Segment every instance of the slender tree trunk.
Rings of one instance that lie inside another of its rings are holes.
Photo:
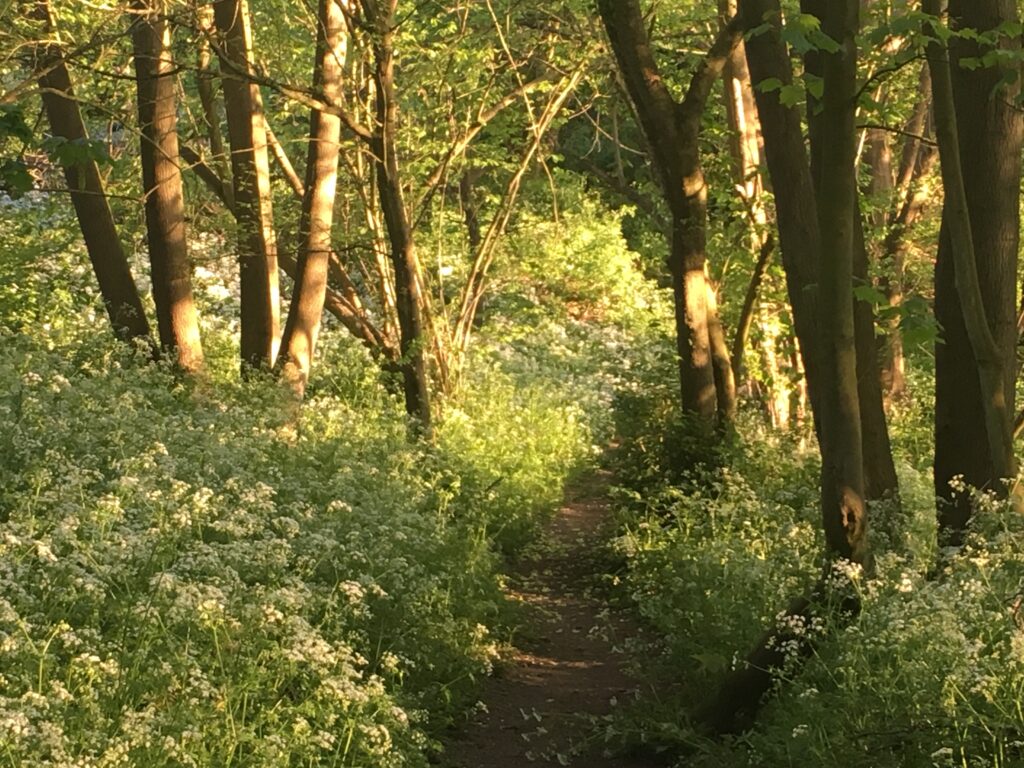
[[[730,152],[732,156],[734,181],[740,190],[745,202],[751,209],[755,223],[763,225],[766,221],[763,204],[760,198],[763,187],[760,171],[760,124],[747,62],[745,44],[741,42],[728,57],[723,72],[726,112],[730,133]],[[720,25],[725,25],[737,12],[737,0],[718,0]]]
[[[341,118],[313,109],[311,113],[306,169],[305,191],[299,225],[300,238],[293,295],[281,343],[281,351],[276,367],[298,398],[302,399],[310,373],[321,321],[327,288],[340,142]],[[336,0],[319,0],[317,17],[318,27],[313,82],[313,89],[324,94],[328,102],[340,102],[346,40],[344,15]]]
[[[196,371],[203,366],[203,354],[196,309],[191,291],[191,272],[187,250],[183,190],[179,162],[176,109],[175,68],[171,51],[171,26],[165,15],[163,0],[135,0],[131,27],[136,74],[140,135],[140,150],[150,263],[161,347],[186,371]]]
[[[949,481],[960,475],[967,484],[1006,496],[1005,478],[1017,477],[1012,440],[1016,330],[1016,278],[1019,241],[1019,209],[1022,120],[1015,104],[1019,80],[1007,83],[1000,65],[972,70],[950,64],[950,59],[984,56],[976,41],[953,39],[948,52],[937,41],[929,45],[935,117],[945,196],[936,273],[936,315],[943,329],[943,342],[936,347],[935,489],[938,497],[940,532],[954,543],[961,540],[971,512],[969,499],[953,494]],[[1016,5],[1009,0],[951,0],[949,10],[952,27],[984,32],[1017,19]],[[925,11],[937,16],[941,10],[939,0],[925,0]],[[1004,39],[1000,47],[1017,50],[1020,41]]]
[[[769,25],[746,41],[746,53],[764,140],[765,155],[775,195],[775,203],[781,253],[795,331],[806,376],[806,383],[817,430],[820,367],[818,363],[818,309],[820,236],[817,221],[815,191],[803,137],[800,114],[796,107],[782,104],[777,91],[767,91],[757,88],[757,84],[769,80],[776,80],[786,86],[793,83],[792,68],[787,48],[781,37],[781,11],[777,0],[740,0],[739,5],[745,28],[749,30]]]
[[[923,140],[929,129],[930,98],[931,82],[929,69],[926,62],[922,67],[919,82],[920,97],[905,127],[906,136],[900,156],[880,259],[884,269],[880,281],[880,287],[886,296],[889,307],[895,309],[903,303],[905,277],[905,257],[908,231],[920,218],[927,200],[927,194],[920,182],[930,171],[937,155],[935,149]],[[906,387],[904,348],[899,317],[895,315],[888,324],[882,346],[883,351],[881,375],[883,389],[893,400],[904,395]]]
[[[216,73],[213,67],[213,57],[210,41],[215,35],[214,7],[210,5],[197,5],[195,13],[199,33],[197,47],[197,88],[201,109],[201,124],[210,147],[211,159],[213,166],[222,180],[229,180],[231,168],[222,137],[216,97]],[[233,189],[229,183],[225,190],[233,205]]]
[[[897,477],[888,427],[880,373],[881,360],[875,333],[876,325],[874,308],[869,301],[854,298],[854,311],[858,398],[860,405],[860,420],[863,458],[865,499],[872,501],[887,499],[894,503],[899,503],[899,482]],[[869,284],[869,264],[860,211],[857,205],[854,217],[853,281],[861,285]]]
[[[706,278],[705,282],[707,293],[706,305],[707,309],[709,342],[711,350],[719,425],[727,425],[733,423],[736,417],[737,405],[736,383],[729,353],[729,349],[725,333],[718,312],[716,291],[710,280]]]
[[[403,195],[397,151],[398,103],[394,80],[394,29],[397,0],[385,0],[383,13],[376,2],[363,4],[370,22],[375,28],[376,38],[374,43],[377,128],[372,142],[376,165],[377,186],[390,244],[390,256],[395,279],[395,292],[402,359],[403,388],[407,412],[419,420],[421,430],[430,434],[432,416],[425,356],[426,337],[424,331],[423,305],[413,233]]]
[[[831,557],[869,566],[852,282],[857,209],[855,108],[856,104],[856,34],[859,22],[859,0],[830,0],[821,18],[823,30],[840,48],[822,60],[824,98],[816,126],[823,138],[816,148],[823,172],[816,195],[802,140],[798,115],[759,89],[758,104],[780,220],[780,232],[797,334],[807,372],[812,408],[816,416],[822,457],[821,504],[827,551]],[[733,732],[747,724],[773,683],[772,669],[783,666],[790,647],[803,657],[810,653],[813,641],[807,632],[793,632],[793,626],[805,626],[836,602],[847,616],[858,608],[856,597],[822,579],[810,597],[794,601],[738,668],[732,671],[701,712],[701,720],[715,732]],[[741,0],[741,11],[749,28],[768,26],[748,40],[748,59],[755,84],[773,76],[785,85],[793,79],[780,28],[781,14],[777,0]],[[806,297],[793,294],[802,290],[815,262],[821,266],[812,285],[820,281],[820,304],[810,306]],[[801,224],[815,250],[794,237]],[[807,321],[820,325],[820,336],[807,332]],[[809,341],[818,347],[813,354],[805,346]]]
[[[732,369],[736,377],[740,379],[744,376],[744,369],[743,360],[751,329],[753,325],[754,313],[760,287],[763,281],[774,245],[774,241],[770,234],[765,236],[760,248],[745,295],[733,341],[731,360]]]
[[[459,197],[465,222],[470,253],[476,253],[482,243],[482,237],[474,185],[474,170],[466,169],[461,173],[459,181]]]
[[[750,244],[755,263],[735,332],[731,355],[731,364],[735,377],[741,384],[744,380],[743,360],[753,319],[753,310],[773,246],[771,236],[767,230],[767,216],[762,198],[763,184],[760,173],[760,126],[746,59],[745,45],[741,42],[727,59],[723,70],[724,100],[730,137],[730,153],[732,157],[733,180],[750,222]],[[719,24],[724,25],[737,14],[737,0],[718,0]]]
[[[892,195],[894,184],[892,161],[892,153],[889,140],[889,131],[879,128],[868,128],[865,142],[864,161],[868,168],[868,179],[864,191],[871,204],[871,214],[868,222],[872,230],[881,231],[886,223],[886,204]]]
[[[244,76],[252,71],[253,62],[251,26],[247,0],[217,0],[214,6],[221,61],[222,79],[231,153],[233,192],[238,230],[238,251],[241,291],[241,357],[243,369],[270,369],[277,350],[280,321],[278,265],[273,218],[267,138],[260,87]]]
[[[97,163],[90,158],[84,162],[64,164],[63,169],[68,188],[106,311],[116,336],[122,340],[149,339],[150,331],[144,309],[116,228]],[[39,45],[39,62],[45,72],[39,82],[44,109],[53,135],[71,142],[80,142],[89,138],[73,89],[49,5],[48,0],[39,0],[35,7],[35,17],[42,21],[48,41]]]

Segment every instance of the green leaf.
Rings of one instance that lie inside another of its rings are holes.
[[[803,97],[804,91],[801,86],[794,84],[784,86],[780,91],[779,100],[784,106],[791,107],[799,104]]]
[[[6,138],[13,138],[22,141],[29,141],[33,135],[31,129],[25,121],[22,107],[17,105],[0,105],[0,141]]]
[[[805,72],[803,77],[806,89],[809,95],[816,99],[821,99],[823,95],[824,85],[824,81],[822,77],[809,73]]]
[[[855,298],[860,301],[866,302],[875,306],[881,306],[888,303],[888,299],[884,293],[874,286],[870,284],[863,284],[853,287],[853,293]]]
[[[26,166],[22,160],[15,158],[0,161],[0,188],[13,198],[16,199],[32,189],[33,181]]]

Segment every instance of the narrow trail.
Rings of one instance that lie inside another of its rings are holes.
[[[538,553],[521,561],[510,576],[509,596],[524,603],[526,610],[516,650],[496,676],[487,681],[480,698],[487,708],[448,745],[443,764],[452,768],[526,768],[530,766],[559,765],[583,768],[652,768],[653,764],[640,758],[604,755],[603,743],[596,743],[592,718],[610,714],[616,702],[626,703],[637,684],[623,671],[624,658],[615,647],[635,631],[626,618],[615,614],[593,589],[600,567],[596,554],[600,551],[601,531],[610,511],[606,493],[610,474],[598,471],[567,488],[566,500],[548,529]]]

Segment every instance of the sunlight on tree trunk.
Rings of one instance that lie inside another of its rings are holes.
[[[163,0],[136,0],[133,6],[132,34],[140,131],[140,148],[149,253],[152,272],[152,284],[161,346],[184,371],[196,372],[203,366],[203,353],[196,309],[191,289],[191,270],[187,250],[184,202],[177,134],[175,67],[171,51],[171,25],[164,15]]]
[[[311,111],[305,189],[299,226],[300,243],[295,272],[295,286],[283,335],[277,368],[298,399],[303,397],[310,373],[320,327],[327,288],[340,144],[341,118],[315,109]],[[313,80],[314,89],[321,89],[329,101],[340,100],[342,75],[346,52],[345,20],[337,0],[319,0],[316,57]]]

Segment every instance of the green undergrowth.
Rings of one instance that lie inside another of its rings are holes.
[[[556,502],[564,476],[589,455],[589,434],[568,403],[517,388],[496,371],[461,400],[466,418],[441,423],[435,447],[409,444],[403,417],[382,399],[356,406],[321,386],[294,424],[279,391],[268,382],[184,384],[159,366],[142,366],[115,351],[15,346],[0,353],[0,416],[7,427],[0,438],[0,578],[5,586],[0,604],[0,737],[5,747],[0,763],[14,765],[252,765],[419,765],[434,748],[427,734],[459,711],[478,676],[488,673],[500,640],[499,539],[507,546],[528,535]]]
[[[981,496],[975,528],[966,547],[938,551],[930,477],[921,468],[920,455],[898,454],[903,505],[873,504],[872,538],[878,570],[870,579],[856,571],[850,574],[863,603],[860,615],[835,627],[815,625],[796,629],[814,635],[815,649],[807,663],[776,671],[776,689],[749,732],[725,739],[708,739],[693,720],[728,670],[735,667],[792,599],[808,593],[822,569],[816,446],[811,436],[770,432],[759,413],[742,413],[737,434],[705,465],[676,461],[687,449],[687,430],[671,424],[671,410],[659,397],[668,385],[655,379],[648,398],[639,388],[626,389],[618,400],[619,422],[632,428],[623,437],[620,464],[630,470],[617,494],[620,535],[613,547],[620,563],[619,588],[651,627],[660,653],[647,653],[652,691],[607,724],[606,737],[625,748],[680,755],[680,766],[824,766],[839,768],[1024,766],[1024,552],[1024,519],[1005,507]],[[925,428],[908,407],[894,420],[897,446],[914,446]]]
[[[436,737],[468,708],[515,625],[501,588],[507,555],[521,551],[557,507],[567,478],[591,465],[611,430],[610,405],[629,338],[625,326],[603,311],[603,294],[579,298],[588,318],[554,310],[527,278],[508,313],[498,295],[475,342],[459,391],[444,404],[433,443],[411,442],[399,396],[389,392],[371,358],[327,317],[305,405],[299,413],[271,380],[238,381],[236,267],[221,238],[201,236],[191,243],[208,370],[190,381],[112,341],[71,216],[60,206],[40,196],[0,206],[0,244],[5,252],[0,283],[0,750],[0,765],[37,768],[350,766],[354,768],[425,766],[441,749]],[[614,219],[597,231],[603,248],[622,247]],[[552,269],[535,279],[555,280]]]

